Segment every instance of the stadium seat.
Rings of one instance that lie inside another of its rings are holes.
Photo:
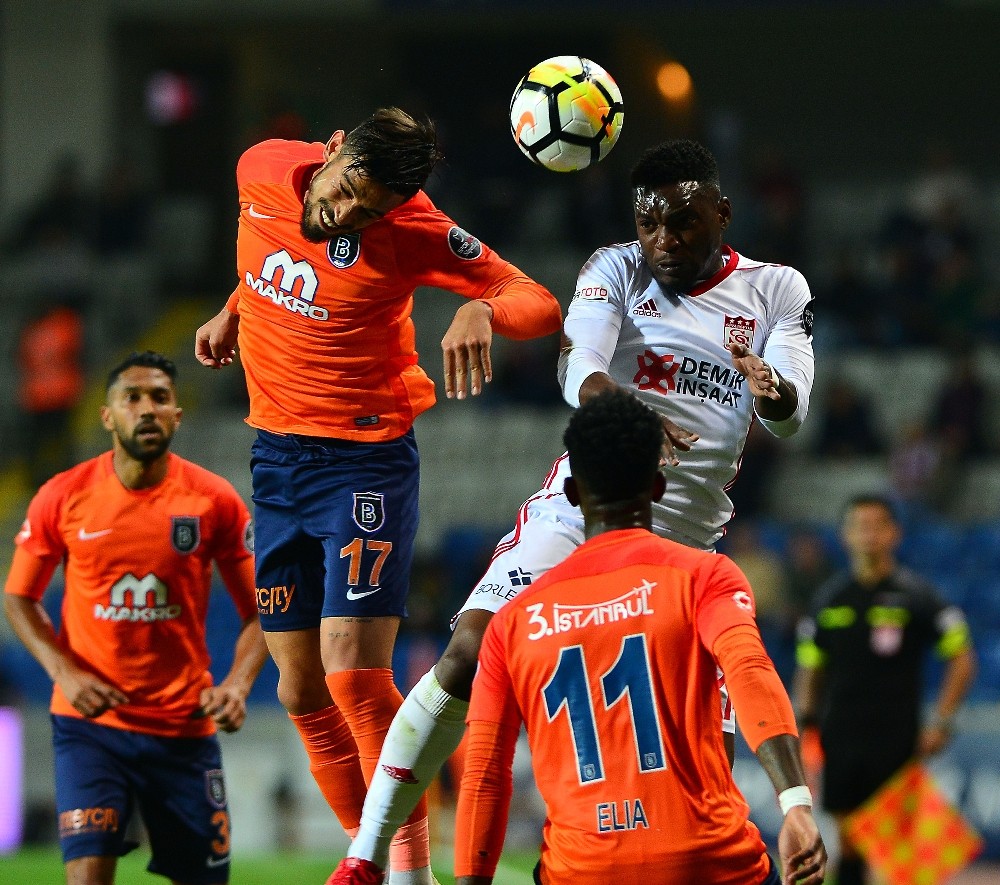
[[[900,561],[919,572],[935,571],[939,572],[959,570],[967,544],[964,533],[958,526],[942,522],[937,523],[924,521],[908,528],[898,552]]]
[[[978,662],[978,673],[968,700],[975,702],[1000,702],[1000,629],[976,629],[972,634]]]

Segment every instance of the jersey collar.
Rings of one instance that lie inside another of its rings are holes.
[[[713,288],[724,280],[735,270],[739,260],[739,255],[727,245],[723,245],[722,250],[722,254],[724,258],[724,263],[722,268],[712,276],[693,287],[687,294],[688,297],[696,297]]]

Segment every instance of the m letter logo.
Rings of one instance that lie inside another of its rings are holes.
[[[274,284],[276,271],[281,269],[281,278],[278,285],[282,291],[291,294],[296,281],[301,279],[301,287],[297,297],[306,302],[312,302],[318,287],[318,279],[314,269],[304,260],[295,262],[286,250],[282,250],[267,257],[264,262],[260,278]]]
[[[156,575],[151,573],[140,580],[130,572],[120,579],[111,587],[110,600],[112,606],[119,607],[131,606],[137,608],[165,607],[168,603],[168,588]]]

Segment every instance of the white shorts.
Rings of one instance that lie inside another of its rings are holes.
[[[520,510],[516,527],[500,540],[485,573],[462,607],[452,619],[452,626],[460,615],[469,610],[483,610],[495,613],[508,601],[575,550],[585,539],[583,522],[559,518],[550,508],[534,506],[534,499],[529,499]]]
[[[452,628],[463,613],[470,610],[483,610],[495,613],[535,580],[570,555],[585,539],[582,515],[578,521],[569,514],[580,512],[577,508],[553,507],[555,495],[542,492],[522,505],[515,528],[499,541],[487,570],[464,604],[451,620]],[[735,717],[721,670],[717,670],[721,701],[723,732],[736,733]]]

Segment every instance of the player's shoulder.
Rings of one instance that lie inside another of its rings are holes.
[[[280,139],[269,139],[250,146],[241,156],[237,165],[237,180],[242,185],[249,182],[260,184],[293,185],[296,171],[305,166],[312,166],[324,163],[324,144],[317,142],[310,143]]]
[[[647,267],[639,245],[638,241],[630,241],[610,244],[602,246],[595,250],[584,264],[582,273],[595,269],[608,268],[616,268],[626,272],[636,273]]]
[[[602,246],[592,253],[580,270],[573,298],[573,303],[607,302],[621,298],[627,299],[630,294],[644,290],[649,284],[651,276],[637,241]]]
[[[106,452],[101,455],[91,458],[53,476],[40,487],[34,496],[34,500],[52,502],[66,499],[84,490],[105,478],[111,468],[110,464],[111,452]]]
[[[790,265],[753,259],[737,252],[736,272],[760,282],[768,282],[775,285],[780,284],[787,285],[792,282],[800,282],[805,283],[805,277],[800,271]]]
[[[382,230],[390,234],[398,248],[406,249],[447,248],[444,252],[464,261],[471,261],[491,255],[491,251],[484,243],[435,205],[427,193],[420,189],[416,194],[391,211],[378,223]]]

